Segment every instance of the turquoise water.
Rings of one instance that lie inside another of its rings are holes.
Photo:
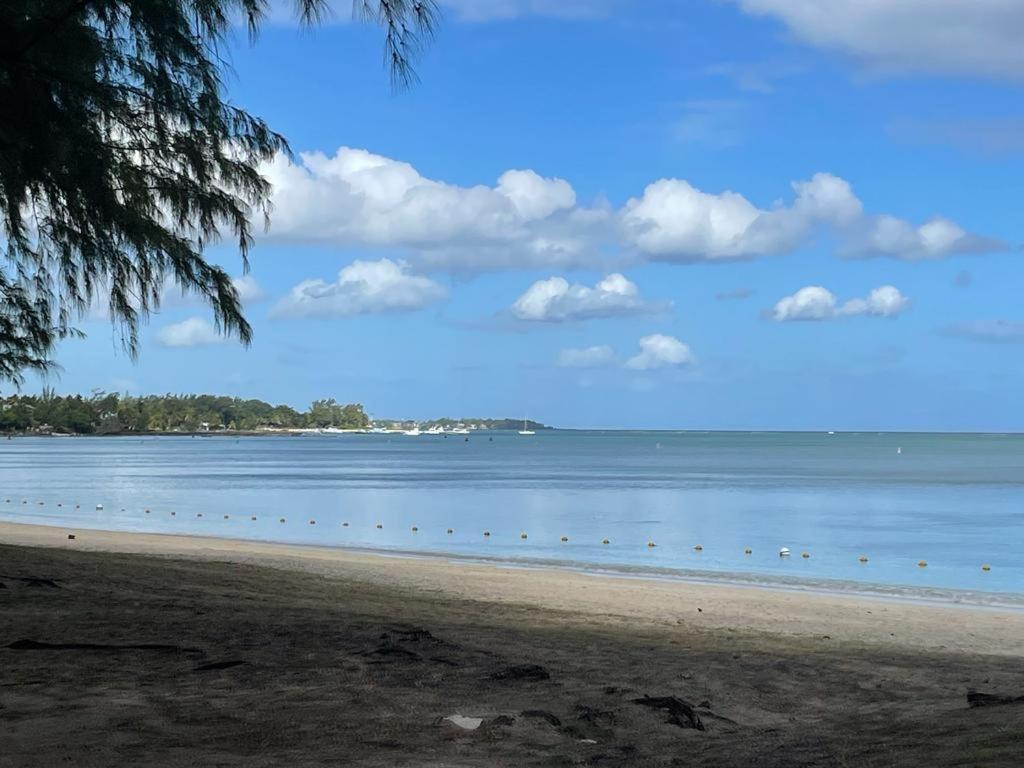
[[[0,520],[120,530],[194,534],[560,564],[587,568],[812,584],[843,582],[927,590],[962,590],[1024,594],[1024,435],[598,432],[557,431],[526,437],[504,432],[473,434],[471,438],[391,435],[300,437],[205,437],[22,438],[0,442]],[[783,545],[794,552],[788,560],[777,555]]]

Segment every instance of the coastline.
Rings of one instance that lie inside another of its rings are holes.
[[[978,605],[777,585],[720,581],[715,578],[666,578],[659,575],[592,571],[534,563],[492,561],[415,553],[359,550],[211,537],[134,533],[0,522],[0,544],[151,556],[272,568],[398,590],[411,594],[432,594],[494,606],[514,606],[573,615],[612,626],[680,627],[715,632],[726,631],[793,639],[970,654],[1024,656],[1024,611],[1000,605]]]

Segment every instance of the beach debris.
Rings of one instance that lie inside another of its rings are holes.
[[[669,722],[682,728],[704,731],[705,727],[699,716],[691,704],[675,696],[652,697],[646,696],[632,700],[633,703],[650,708],[667,710]]]
[[[550,680],[550,674],[547,669],[539,665],[531,664],[522,664],[507,667],[490,675],[491,679],[506,681],[521,681],[536,682]]]
[[[198,518],[202,518],[203,517],[203,513],[200,512],[196,514],[197,519]]]
[[[578,720],[600,726],[610,726],[615,724],[616,720],[616,716],[613,711],[600,709],[577,703],[575,709]]]
[[[472,731],[478,729],[483,722],[483,718],[462,716],[458,714],[453,714],[443,719],[462,729]]]
[[[225,514],[222,518],[226,520],[229,519],[229,515],[227,514]]]
[[[279,523],[285,523],[286,521],[286,519],[282,517],[282,518],[279,519]]]
[[[342,525],[342,527],[349,527],[349,523],[347,522],[343,522]]]
[[[657,546],[655,542],[653,540],[649,540],[647,543],[647,547],[649,548],[653,548]]]
[[[785,547],[781,547],[779,551],[779,557],[789,557],[791,553],[789,548]]]
[[[703,551],[703,546],[700,544],[696,544],[698,545],[694,545],[693,550],[699,552]]]
[[[44,501],[40,501],[37,503],[41,506],[45,505],[45,503]]]
[[[67,540],[74,540],[76,539],[76,535],[74,534],[68,534],[67,538],[69,539]]]
[[[192,671],[197,672],[215,671],[227,669],[247,664],[247,662],[243,660],[228,660],[226,661],[212,662],[195,667]]]
[[[998,705],[1015,704],[1024,704],[1024,695],[1016,696],[997,694],[981,693],[973,691],[968,691],[967,696],[967,700],[969,707],[974,708]]]
[[[62,507],[62,503],[58,502],[57,505],[57,507]]]
[[[176,512],[175,511],[171,511],[170,515],[172,516],[176,516]]]
[[[28,651],[46,651],[69,650],[94,651],[145,651],[183,653],[201,653],[201,649],[162,644],[102,644],[73,642],[69,643],[50,643],[27,639],[21,639],[10,643],[5,647],[11,650]]]
[[[568,537],[563,535],[560,540],[564,543],[569,541]]]
[[[986,563],[981,566],[981,570],[985,572],[987,572],[991,570],[991,566],[990,565]]]
[[[917,565],[922,568],[927,567],[928,563],[923,559],[918,561]]]
[[[257,517],[255,516],[251,516],[251,521],[256,521],[257,519]]]
[[[562,724],[561,720],[556,716],[548,711],[537,709],[532,709],[528,710],[525,710],[520,713],[522,717],[533,719],[539,719],[543,720],[553,727],[560,727]]]
[[[867,556],[865,555],[860,555],[858,559],[860,563],[867,563],[869,560]]]
[[[744,550],[744,555],[748,555],[752,554],[752,548],[748,547],[747,546]]]
[[[23,500],[22,503],[23,505],[27,504],[27,500]],[[103,508],[101,506],[97,506],[98,510],[99,509]]]
[[[805,551],[801,553],[801,557],[804,559],[809,559],[810,557],[810,553],[806,551]]]
[[[80,509],[80,505],[78,504],[76,504],[75,507],[75,509]]]
[[[519,537],[523,540],[525,540],[529,537],[528,536],[526,532],[522,532]]]

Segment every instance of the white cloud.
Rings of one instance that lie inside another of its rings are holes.
[[[860,316],[893,317],[903,312],[909,305],[909,301],[895,286],[885,285],[872,290],[866,298],[854,298],[840,305],[835,295],[826,288],[819,286],[807,286],[777,302],[771,313],[771,317],[777,321],[819,321],[845,316]]]
[[[233,278],[232,282],[243,304],[255,302],[265,298],[265,292],[252,275],[245,275]]]
[[[883,215],[868,219],[862,227],[841,250],[844,255],[858,257],[884,256],[907,260],[922,260],[942,258],[951,254],[981,253],[1004,249],[1005,245],[999,241],[969,233],[948,219],[937,217],[918,227],[892,216]]]
[[[539,265],[571,266],[593,261],[587,237],[609,216],[603,211],[577,208],[574,189],[565,180],[545,178],[531,170],[505,171],[494,187],[453,185],[423,177],[410,165],[362,150],[342,147],[331,158],[319,152],[301,154],[301,163],[295,164],[280,154],[262,170],[274,186],[270,237],[290,241],[317,242],[339,246],[405,247],[413,250],[420,263],[473,270]]]
[[[850,257],[885,256],[908,261],[1006,249],[1005,243],[969,233],[946,218],[935,218],[918,227],[891,215],[865,216],[863,204],[847,181],[828,173],[818,173],[808,180],[792,183],[796,198],[790,206],[779,204],[768,210],[758,208],[740,194],[728,190],[719,194],[706,193],[679,179],[663,179],[648,186],[641,197],[629,199],[620,216],[626,243],[651,259],[670,262],[725,261],[788,253],[811,243],[818,232],[827,227],[840,242],[839,253]]]
[[[157,342],[163,346],[179,348],[210,345],[222,343],[226,340],[224,336],[218,332],[208,320],[198,317],[191,317],[183,321],[163,327],[157,333]]]
[[[617,273],[606,276],[592,288],[578,284],[570,284],[564,278],[554,277],[536,282],[521,296],[516,300],[511,309],[513,315],[520,320],[548,322],[555,322],[651,313],[666,308],[668,303],[647,303],[640,295],[638,287],[622,275]]]
[[[626,362],[627,367],[638,370],[645,370],[673,366],[689,365],[695,363],[695,358],[689,346],[674,337],[660,334],[652,334],[639,339],[640,352]]]
[[[427,277],[410,273],[406,265],[385,258],[378,261],[356,261],[340,270],[337,280],[331,283],[318,279],[306,280],[295,286],[277,305],[271,313],[275,316],[299,316],[312,317],[349,316],[361,314],[417,310],[444,298],[447,294],[444,287]]]
[[[615,360],[615,351],[608,345],[596,345],[584,348],[570,348],[562,350],[559,357],[559,365],[563,367],[583,368],[598,367],[612,364]]]
[[[746,13],[780,19],[797,39],[814,46],[852,55],[870,70],[899,73],[909,72],[983,76],[1018,79],[1024,76],[1024,47],[1021,43],[1021,31],[1024,27],[1024,3],[1011,0],[733,0]]]
[[[626,261],[642,259],[673,262],[727,261],[787,253],[811,244],[822,231],[832,235],[842,255],[919,259],[1006,249],[1005,243],[972,234],[941,216],[919,226],[890,215],[868,215],[847,181],[825,172],[792,184],[793,201],[760,208],[738,192],[709,193],[675,178],[657,180],[617,211],[605,203],[583,207],[567,180],[544,177],[532,170],[506,170],[493,186],[460,186],[424,177],[409,164],[361,150],[342,147],[331,157],[318,152],[302,154],[297,164],[280,155],[262,168],[273,187],[273,213],[268,238],[281,242],[323,244],[343,248],[398,250],[420,270],[473,271],[537,268],[587,268],[603,270]]]

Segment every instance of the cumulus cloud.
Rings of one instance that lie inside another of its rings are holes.
[[[779,204],[770,209],[760,209],[737,192],[727,191],[717,194],[705,192],[680,179],[663,179],[648,186],[641,197],[629,199],[620,216],[625,242],[652,260],[673,262],[730,261],[791,252],[810,243],[818,232],[827,228],[840,242],[839,252],[848,257],[886,256],[908,261],[1006,249],[1003,242],[969,233],[948,219],[937,217],[919,226],[890,215],[869,216],[848,182],[829,173],[817,173],[810,180],[793,182],[794,200],[790,206]]]
[[[376,313],[419,310],[447,296],[446,288],[427,277],[411,273],[406,265],[386,258],[378,261],[356,261],[340,270],[336,281],[329,283],[320,279],[307,280],[298,284],[277,304],[272,313],[276,316],[331,317]]]
[[[942,331],[947,335],[958,336],[974,340],[1003,343],[1024,343],[1024,322],[1001,319],[981,320],[948,326]]]
[[[573,348],[563,349],[559,356],[559,365],[563,367],[582,368],[587,368],[611,365],[615,360],[615,351],[608,345],[597,345],[584,348]]]
[[[687,365],[695,363],[695,358],[689,346],[674,337],[660,334],[652,334],[639,339],[640,352],[628,360],[626,364],[628,368],[639,370],[647,370],[665,367]]]
[[[706,192],[681,179],[660,179],[616,211],[605,203],[581,206],[571,185],[563,179],[545,177],[532,170],[508,170],[493,185],[461,186],[423,177],[412,165],[362,150],[342,147],[332,157],[318,152],[301,154],[297,163],[280,154],[261,169],[273,186],[271,227],[267,237],[280,242],[317,243],[345,248],[398,249],[420,269],[451,272],[535,268],[604,268],[630,260],[681,262],[740,260],[785,253],[807,246],[823,231],[833,236],[842,255],[919,259],[1006,249],[1005,243],[973,234],[941,216],[919,225],[886,214],[870,216],[846,180],[824,172],[792,183],[793,201],[762,208],[735,191]]]
[[[244,303],[251,303],[263,299],[266,295],[262,288],[252,275],[244,275],[239,277],[233,278],[232,282],[239,296],[240,300]]]
[[[602,318],[650,313],[667,308],[668,304],[664,302],[647,302],[640,295],[638,287],[622,275],[616,273],[607,276],[596,284],[593,288],[578,284],[571,284],[563,278],[555,277],[535,282],[525,293],[516,300],[511,309],[512,315],[521,320],[545,322],[559,322],[595,318]]]
[[[156,337],[159,344],[166,347],[177,348],[203,346],[222,343],[226,340],[208,320],[198,317],[191,317],[180,322],[166,326],[158,330]]]
[[[788,0],[732,0],[744,11],[753,15],[774,17],[782,22],[796,38],[811,45],[853,56],[869,69],[882,72],[969,75],[1019,79],[1024,75],[1024,48],[1021,44],[1020,31],[1024,26],[1024,4],[1013,0],[893,0],[816,0],[812,2]]]
[[[874,289],[864,298],[851,299],[840,305],[835,295],[826,288],[819,286],[807,286],[777,302],[771,312],[771,317],[777,321],[818,321],[847,316],[893,317],[903,312],[909,306],[909,300],[894,286],[886,285]]]
[[[269,237],[283,240],[325,243],[338,246],[404,247],[413,250],[418,261],[435,266],[475,270],[536,265],[574,266],[593,261],[589,239],[609,216],[603,211],[578,208],[574,189],[565,180],[543,177],[531,170],[507,170],[493,186],[462,187],[423,177],[411,165],[362,150],[343,147],[330,157],[318,152],[301,154],[299,164],[280,154],[261,169],[273,186],[274,209]]]

